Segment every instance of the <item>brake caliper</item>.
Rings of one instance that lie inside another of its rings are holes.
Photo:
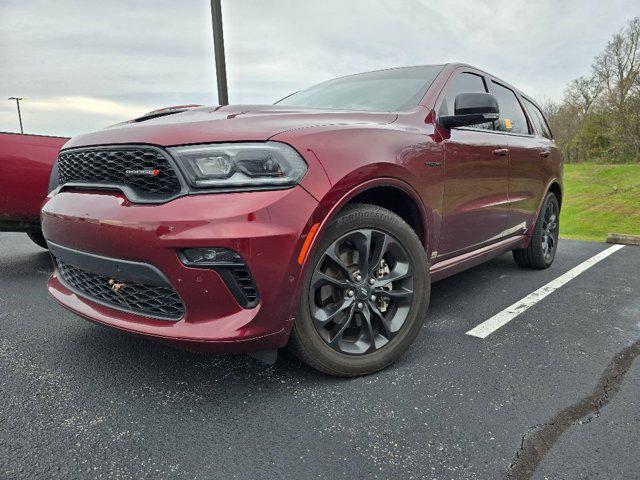
[[[384,258],[380,262],[376,271],[376,276],[378,280],[382,280],[390,273],[390,269]],[[381,313],[385,313],[389,306],[390,298],[386,296],[381,296],[379,299],[379,309]],[[388,290],[392,290],[392,282],[390,282],[382,288]]]

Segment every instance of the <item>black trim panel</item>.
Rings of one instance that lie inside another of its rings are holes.
[[[246,309],[256,308],[260,301],[260,295],[252,275],[244,259],[234,262],[219,262],[215,264],[199,264],[190,262],[182,251],[178,249],[177,254],[179,259],[185,266],[189,268],[208,269],[216,271],[220,276],[240,306]]]
[[[53,256],[65,262],[87,271],[109,277],[152,285],[172,287],[170,283],[164,274],[154,266],[149,264],[138,262],[111,258],[76,250],[53,243],[48,241],[49,250]]]

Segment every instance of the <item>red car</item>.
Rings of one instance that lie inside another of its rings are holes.
[[[12,231],[25,232],[37,244],[43,248],[47,248],[40,226],[40,209],[47,194],[53,165],[60,149],[69,139],[62,137],[9,133],[0,132],[0,178],[4,184],[0,192],[0,231]]]
[[[333,375],[352,376],[375,372],[396,360],[414,340],[427,316],[430,283],[509,251],[521,267],[546,268],[553,262],[558,241],[558,220],[562,198],[562,160],[540,108],[528,97],[500,79],[464,64],[395,68],[330,80],[294,94],[271,106],[250,105],[195,108],[76,137],[63,148],[57,162],[58,185],[42,209],[42,224],[56,267],[48,285],[51,295],[65,307],[88,320],[173,343],[220,352],[250,352],[267,360],[285,344],[309,365]]]

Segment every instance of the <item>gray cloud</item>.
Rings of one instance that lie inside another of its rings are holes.
[[[605,3],[593,0],[536,1],[515,0],[438,2],[425,0],[322,0],[223,0],[230,101],[237,103],[270,103],[288,94],[322,80],[350,73],[394,66],[463,61],[488,70],[538,98],[560,98],[567,81],[587,72],[592,60],[612,34],[638,13],[636,0],[611,0]],[[25,128],[32,133],[73,135],[108,125],[159,107],[187,103],[216,104],[215,81],[209,1],[81,1],[1,0],[0,55],[0,132],[17,130],[15,106],[4,98],[14,95],[30,97],[24,105]]]

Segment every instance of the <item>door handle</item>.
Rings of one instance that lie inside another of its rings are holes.
[[[548,157],[551,153],[551,151],[549,150],[544,149],[539,152],[540,156],[544,157]]]
[[[498,156],[507,156],[509,152],[509,149],[505,148],[499,148],[501,149],[496,149],[492,151],[493,155]]]

